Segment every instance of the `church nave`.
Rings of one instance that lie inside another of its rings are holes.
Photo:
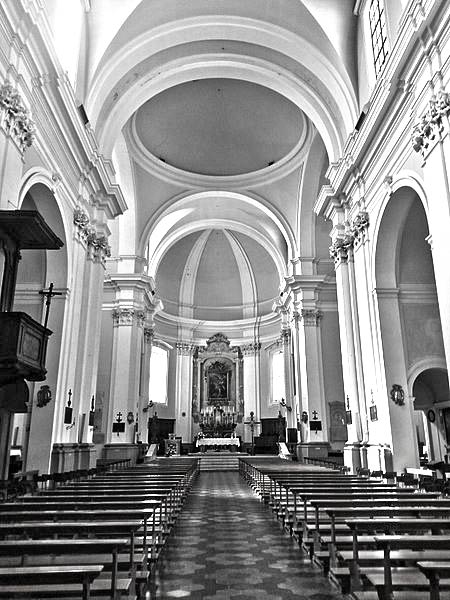
[[[334,590],[323,575],[281,527],[270,511],[235,472],[201,472],[195,483],[175,528],[157,564],[151,599],[186,598],[190,600],[295,600],[340,600],[344,597]]]

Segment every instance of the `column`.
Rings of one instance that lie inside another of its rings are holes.
[[[302,408],[308,415],[308,424],[304,431],[305,437],[302,444],[302,452],[310,456],[327,456],[329,445],[327,441],[328,421],[327,408],[325,400],[323,377],[320,325],[322,314],[317,308],[300,308],[299,312],[301,320],[299,330],[300,358],[300,364],[302,387]],[[321,421],[321,430],[314,429],[313,421]]]
[[[360,413],[354,335],[354,328],[348,259],[353,247],[353,237],[350,233],[343,237],[335,239],[330,249],[330,255],[334,259],[336,278],[342,365],[346,411],[348,440],[344,448],[344,463],[355,472],[357,467],[361,467],[360,452],[360,444],[362,440],[362,433],[360,421]]]
[[[67,404],[69,389],[71,392],[71,406],[74,416],[79,414],[79,387],[76,393],[74,392],[77,379],[77,367],[79,370],[79,348],[82,318],[82,312],[88,301],[86,292],[80,282],[84,282],[85,278],[87,246],[87,240],[90,224],[90,218],[86,211],[79,206],[73,212],[72,260],[69,272],[69,299],[65,326],[66,332],[64,338],[61,366],[60,370],[61,376],[57,390],[58,394],[56,401],[55,437],[54,441],[58,443],[75,443],[77,439],[78,418],[70,425],[64,423],[64,414]]]
[[[302,391],[301,370],[300,345],[300,335],[299,331],[300,317],[300,313],[297,311],[293,311],[291,321],[291,342],[293,353],[293,372],[295,393],[294,398],[295,409],[297,417],[297,422],[299,426],[299,442],[307,441],[306,440],[308,436],[306,426],[307,428],[307,422],[304,417],[302,418],[303,413],[308,411],[303,405]]]
[[[85,302],[82,315],[79,348],[74,389],[74,393],[79,395],[79,402],[78,406],[79,418],[84,420],[84,424],[80,423],[83,428],[82,432],[78,430],[78,438],[85,443],[92,443],[93,426],[88,425],[91,400],[95,394],[97,382],[97,371],[100,346],[101,318],[101,311],[103,295],[103,287],[106,258],[110,256],[110,249],[107,238],[108,231],[105,217],[102,224],[97,224],[101,229],[90,227],[87,237],[87,261],[83,289]]]
[[[106,439],[111,444],[132,444],[134,440],[134,422],[130,425],[127,421],[127,413],[132,413],[134,420],[139,394],[139,387],[140,365],[136,357],[140,356],[145,315],[142,309],[131,307],[119,306],[112,311],[113,327],[113,343],[110,398]],[[125,423],[124,431],[113,432],[113,423]]]
[[[148,405],[150,400],[149,393],[150,371],[150,365],[153,341],[154,333],[154,328],[145,325],[143,330],[141,363],[139,393],[139,404],[137,413],[138,423],[136,441],[141,441],[146,443],[148,439]]]
[[[176,422],[175,426],[177,436],[181,437],[184,443],[192,443],[192,396],[193,374],[193,356],[196,346],[189,342],[179,342],[176,344],[177,354],[176,377],[176,389],[175,408]]]
[[[354,273],[358,312],[358,323],[360,335],[362,372],[360,391],[360,404],[363,432],[363,443],[361,447],[361,458],[362,466],[374,470],[392,470],[392,454],[395,461],[394,470],[406,464],[414,466],[418,463],[418,454],[412,401],[400,406],[390,400],[389,391],[394,383],[401,385],[407,390],[407,374],[399,302],[396,294],[378,298],[378,313],[380,322],[383,323],[383,345],[381,339],[381,334],[375,318],[371,292],[369,288],[371,265],[368,240],[369,216],[364,210],[355,216],[352,229],[355,241],[354,246]],[[378,405],[378,420],[370,421],[370,403]]]
[[[290,329],[282,329],[280,337],[283,352],[284,374],[285,391],[286,411],[286,423],[287,429],[294,430],[296,436],[297,426],[297,416],[293,388],[293,367],[292,354],[291,331]]]
[[[254,421],[260,422],[260,385],[259,370],[261,344],[258,342],[252,342],[241,347],[243,358],[243,382],[244,404],[244,422],[249,421],[251,412],[254,412]],[[244,429],[244,435],[243,440],[247,443],[251,443],[251,431],[249,425],[243,425]],[[254,435],[258,435],[260,431],[260,426],[255,426]]]

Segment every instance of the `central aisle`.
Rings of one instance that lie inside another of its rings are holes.
[[[333,590],[319,570],[313,566],[271,515],[270,510],[262,504],[235,472],[205,472],[200,475],[193,488],[174,530],[158,563],[155,580],[156,588],[151,596],[158,599],[185,598],[192,600],[307,600],[341,600],[342,596]]]

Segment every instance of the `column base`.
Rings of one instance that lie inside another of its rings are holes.
[[[297,445],[296,450],[297,454],[297,458],[301,463],[304,458],[327,458],[331,446],[329,442],[302,442]]]
[[[346,443],[344,446],[344,465],[349,468],[352,474],[356,474],[357,469],[362,466],[361,459],[361,442],[355,442],[353,443]]]
[[[130,466],[134,466],[139,458],[141,458],[141,454],[146,446],[143,444],[121,443],[104,445],[102,455],[102,459],[109,460],[117,460],[130,458],[131,462]]]
[[[83,443],[78,445],[78,469],[89,469],[95,467],[96,465],[97,454],[95,445],[90,443]]]
[[[53,445],[51,460],[51,473],[58,473],[83,469],[88,469],[95,466],[96,462],[96,449],[94,444],[84,443],[60,443]]]
[[[367,466],[371,471],[378,471],[389,472],[393,470],[393,460],[391,448],[385,444],[366,444]]]

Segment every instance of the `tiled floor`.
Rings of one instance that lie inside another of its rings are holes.
[[[341,600],[342,596],[331,587],[318,569],[313,566],[272,516],[270,510],[262,504],[240,478],[237,472],[205,472],[200,474],[158,564],[152,598],[159,599],[186,598],[192,600]]]

